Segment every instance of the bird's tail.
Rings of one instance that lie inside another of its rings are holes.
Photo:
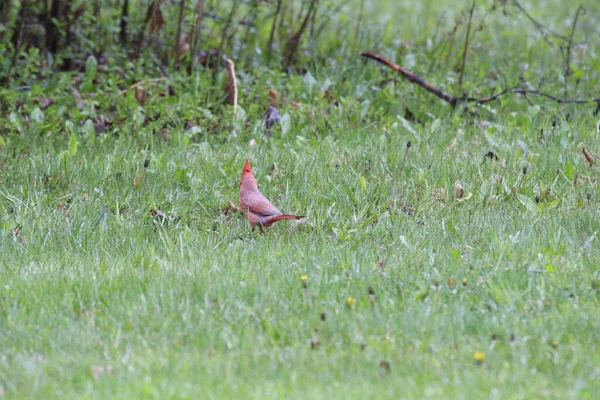
[[[281,220],[296,220],[304,218],[304,216],[297,215],[293,215],[284,214],[276,216],[275,216],[270,219],[268,223],[272,223]]]

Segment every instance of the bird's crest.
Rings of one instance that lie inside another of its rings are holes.
[[[246,161],[246,162],[243,168],[243,174],[249,173],[251,174],[253,173],[252,168],[247,158]]]

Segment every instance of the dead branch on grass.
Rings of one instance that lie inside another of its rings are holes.
[[[527,95],[530,94],[545,97],[556,102],[564,104],[579,104],[596,103],[600,110],[600,97],[587,99],[573,99],[559,98],[550,94],[537,90],[528,89],[515,87],[506,89],[493,95],[485,97],[472,97],[466,96],[458,97],[448,93],[434,86],[421,77],[414,73],[373,52],[361,52],[360,55],[366,58],[372,59],[399,73],[411,82],[417,84],[437,97],[447,102],[453,107],[457,105],[470,102],[480,104],[484,104],[496,100],[507,93],[511,93]]]

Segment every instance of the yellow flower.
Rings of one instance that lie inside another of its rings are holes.
[[[484,352],[478,351],[479,352],[475,352],[474,355],[475,361],[480,364],[484,362],[486,356]]]
[[[302,276],[301,274],[301,279],[302,281],[306,281],[308,278],[309,277],[305,274],[303,274]]]
[[[348,306],[352,306],[356,301],[357,300],[351,297],[348,297],[346,302]]]

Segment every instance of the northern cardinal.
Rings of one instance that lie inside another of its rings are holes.
[[[269,227],[274,223],[280,220],[295,220],[304,218],[304,216],[284,214],[267,200],[267,198],[259,191],[257,181],[253,174],[252,167],[247,159],[242,171],[242,178],[240,184],[240,205],[243,213],[249,221],[254,232],[256,225],[258,225],[262,233],[263,227]]]

